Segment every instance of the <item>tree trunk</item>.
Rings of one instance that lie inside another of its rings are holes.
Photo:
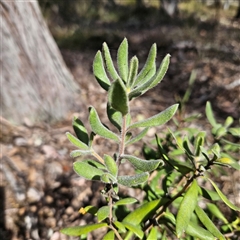
[[[1,113],[3,117],[15,123],[20,124],[26,119],[33,122],[40,121],[52,121],[61,119],[74,105],[74,93],[78,91],[78,87],[66,66],[58,49],[44,21],[37,1],[28,1],[24,2],[15,0],[11,1],[4,1],[0,0],[0,10],[1,22],[0,26],[1,38],[0,64],[1,78],[1,90],[0,94],[1,104]]]

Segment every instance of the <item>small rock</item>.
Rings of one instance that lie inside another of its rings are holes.
[[[49,195],[48,194],[45,198],[46,203],[49,204],[53,203],[54,200],[53,197],[52,197]]]
[[[27,140],[21,137],[18,137],[14,139],[14,144],[17,146],[27,146],[28,145]]]
[[[32,203],[40,201],[41,197],[41,195],[39,191],[38,191],[34,188],[30,187],[27,192],[27,196],[29,203]]]
[[[65,212],[67,215],[71,215],[75,212],[74,211],[73,207],[69,206],[65,211]]]
[[[55,218],[54,217],[50,217],[48,218],[47,218],[45,222],[47,227],[51,228],[55,228],[56,227],[56,223],[57,223]]]

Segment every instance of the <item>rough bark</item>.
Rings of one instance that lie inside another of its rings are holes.
[[[3,117],[11,121],[19,124],[23,122],[25,118],[33,122],[45,120],[45,121],[58,120],[65,116],[68,111],[73,107],[74,103],[73,93],[79,90],[63,60],[58,48],[49,31],[44,21],[37,1],[4,1],[0,0],[0,15],[1,19],[0,30],[1,51],[0,52],[1,90],[0,94],[1,106],[1,113]]]

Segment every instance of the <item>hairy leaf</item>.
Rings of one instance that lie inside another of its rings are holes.
[[[120,78],[114,66],[111,56],[109,49],[106,43],[104,41],[103,46],[103,52],[106,65],[107,69],[109,74],[113,81],[114,79],[114,81],[119,78]]]
[[[71,133],[67,132],[66,135],[70,142],[77,147],[84,150],[89,150],[89,146],[88,146],[83,142],[78,139],[79,138],[74,137]]]
[[[117,180],[112,174],[108,173],[103,173],[105,174],[101,175],[101,181],[105,183],[109,183],[110,185],[110,183],[114,184],[117,183]]]
[[[135,55],[131,60],[130,62],[130,66],[128,79],[127,84],[127,89],[128,87],[130,92],[130,88],[133,86],[136,79],[138,68],[138,59]]]
[[[117,56],[118,68],[121,79],[125,82],[127,82],[128,74],[128,43],[126,38],[124,38],[124,39],[120,45],[118,51]]]
[[[91,165],[86,162],[74,162],[73,164],[73,168],[76,173],[80,176],[88,180],[96,180],[100,181],[101,180],[101,176],[105,173],[103,171]]]
[[[80,236],[84,234],[88,234],[90,232],[103,227],[107,227],[109,225],[106,223],[98,223],[94,224],[90,224],[83,226],[70,227],[66,228],[60,230],[60,232],[70,236]]]
[[[79,118],[75,117],[74,116],[72,123],[74,131],[78,139],[87,145],[89,144],[89,139],[87,130],[82,122]]]
[[[99,135],[105,138],[114,140],[115,142],[119,142],[119,139],[117,135],[108,129],[102,124],[96,111],[94,107],[91,107],[90,110],[89,116],[89,120],[91,127],[93,131],[94,132]]]
[[[127,92],[126,88],[120,79],[117,79],[117,80],[113,82],[109,90],[108,99],[110,106],[113,108],[117,111],[121,112],[123,116],[126,115],[129,111],[129,106]]]
[[[70,153],[70,156],[74,158],[81,156],[87,155],[91,155],[93,151],[91,150],[93,149],[88,149],[90,150],[75,150]]]
[[[120,131],[121,131],[122,125],[122,116],[121,112],[117,111],[109,105],[109,102],[107,105],[107,112],[108,118],[113,125]]]
[[[90,165],[99,169],[103,170],[107,170],[105,165],[104,165],[98,161],[91,159],[85,159],[80,162],[85,162]]]
[[[125,143],[126,147],[128,145],[130,145],[139,141],[145,136],[149,129],[149,127],[145,128],[139,133],[139,134],[132,138],[126,141],[128,142]]]
[[[125,159],[126,159],[137,169],[144,172],[150,172],[154,170],[161,164],[162,167],[164,165],[164,162],[161,160],[145,160],[138,158],[134,156],[128,155],[123,155],[122,158]]]
[[[104,162],[109,172],[115,177],[117,176],[118,171],[118,167],[115,161],[112,157],[108,155],[104,155]]]
[[[129,129],[140,127],[150,127],[159,126],[164,124],[170,120],[173,116],[175,113],[177,109],[179,104],[174,104],[165,110],[156,115],[153,116],[147,119],[134,123],[133,124],[129,126]]]
[[[146,172],[138,174],[137,174],[133,176],[119,176],[118,179],[118,183],[125,186],[129,187],[136,186],[143,183],[147,181],[149,174]]]
[[[155,62],[157,52],[157,48],[156,44],[153,44],[149,52],[148,57],[144,66],[138,75],[136,81],[135,80],[135,85],[139,83],[143,83],[142,84],[148,80],[155,74],[156,69]],[[150,78],[146,78],[146,77],[153,68],[155,70],[153,73],[152,71],[152,76],[150,76]]]
[[[155,75],[141,85],[138,86],[130,92],[129,97],[130,101],[133,98],[143,94],[144,93],[154,87],[158,84],[160,83],[160,82],[163,78],[168,68],[170,61],[170,56],[168,53],[165,58],[163,60],[158,70]]]
[[[109,88],[111,83],[107,75],[104,67],[102,55],[100,51],[98,51],[94,59],[93,66],[93,71],[96,79],[101,87],[107,91],[108,91]]]
[[[182,200],[177,214],[176,221],[176,232],[179,239],[184,231],[185,232],[190,222],[191,217],[193,212],[195,208],[197,203],[198,193],[198,186],[196,180],[193,180],[192,184],[191,185],[185,194]]]
[[[195,211],[198,217],[202,223],[211,234],[212,234],[220,240],[225,240],[225,238],[215,225],[210,219],[204,211],[205,210],[203,210],[197,205],[195,209]]]

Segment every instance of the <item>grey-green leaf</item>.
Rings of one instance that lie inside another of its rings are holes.
[[[144,160],[134,156],[130,155],[123,155],[122,158],[125,159],[126,159],[137,169],[144,172],[150,172],[154,170],[161,164],[162,167],[164,164],[165,163],[161,160]]]
[[[129,92],[131,90],[129,89],[133,86],[136,79],[137,74],[138,70],[138,59],[135,55],[130,61],[130,65],[129,74],[127,82],[127,88]]]
[[[126,88],[120,79],[118,79],[114,82],[113,82],[109,90],[108,99],[110,106],[113,108],[117,111],[121,112],[123,116],[127,114],[129,111],[129,105],[127,92]]]
[[[170,120],[174,115],[177,109],[179,104],[174,104],[165,110],[154,116],[144,120],[134,123],[128,127],[130,128],[129,129],[140,127],[150,127],[159,126],[164,124]]]
[[[117,183],[117,181],[116,177],[109,173],[104,173],[101,177],[101,181],[105,183],[109,183],[110,185],[110,183],[115,184]]]
[[[111,83],[107,75],[104,67],[102,55],[100,51],[98,51],[94,59],[93,66],[93,72],[95,76],[96,80],[97,80],[101,87],[107,91],[108,91],[109,88]]]
[[[90,224],[83,226],[78,226],[65,228],[60,230],[60,232],[70,236],[80,236],[86,234],[88,234],[90,232],[103,227],[107,227],[109,225],[106,223],[98,223],[94,224]]]
[[[129,99],[131,100],[133,98],[143,94],[147,91],[156,86],[163,78],[168,68],[170,61],[170,56],[168,53],[165,58],[163,60],[158,70],[154,76],[152,77],[147,81],[138,86],[129,93]]]
[[[67,132],[66,135],[70,142],[77,147],[84,150],[89,150],[89,146],[88,146],[83,142],[78,139],[79,138],[74,137],[71,133]]]
[[[195,208],[197,203],[198,193],[198,186],[196,180],[194,179],[191,185],[185,194],[182,200],[177,214],[176,221],[176,229],[177,237],[180,238],[183,232],[185,232],[190,222],[191,217],[193,212]]]
[[[121,131],[122,125],[122,118],[123,120],[121,112],[117,111],[109,105],[109,102],[107,105],[107,112],[108,118],[113,125],[120,131]]]
[[[118,66],[119,74],[121,78],[124,82],[127,82],[128,74],[128,43],[126,38],[124,38],[124,39],[120,45],[118,50],[117,57]]]
[[[215,225],[204,211],[204,210],[197,205],[195,209],[195,211],[198,217],[202,223],[207,229],[208,231],[220,240],[225,240],[225,238]]]
[[[109,172],[115,177],[117,176],[118,171],[118,167],[115,161],[112,157],[108,155],[104,155],[104,162]]]
[[[89,139],[87,130],[82,122],[79,118],[75,117],[74,116],[72,123],[74,131],[78,139],[87,145],[89,144]]]
[[[88,150],[75,150],[70,153],[70,156],[74,158],[81,156],[87,155],[91,155],[93,151],[90,149]]]
[[[148,127],[146,128],[145,128],[138,134],[134,137],[128,140],[125,144],[126,146],[134,143],[139,141],[140,140],[145,136],[149,129],[149,127]]]
[[[80,176],[88,180],[96,180],[100,181],[101,179],[101,175],[105,174],[104,173],[102,170],[95,167],[91,165],[86,162],[74,162],[73,164],[73,168],[76,173]]]
[[[105,138],[114,140],[115,142],[119,142],[119,139],[117,135],[105,127],[101,122],[97,113],[97,112],[94,107],[90,107],[89,120],[91,127],[93,131],[93,132]]]
[[[85,159],[80,162],[85,162],[90,165],[96,168],[103,170],[107,170],[105,165],[104,165],[98,161],[91,159]]]
[[[110,76],[114,81],[118,78],[120,78],[114,66],[111,56],[109,49],[106,43],[104,41],[103,46],[103,52],[106,65],[108,72]]]
[[[157,47],[155,43],[154,43],[151,48],[149,52],[148,57],[144,66],[138,75],[136,81],[135,80],[135,85],[139,83],[144,83],[144,82],[149,79],[147,78],[146,77],[152,69],[156,70],[155,62],[157,51]],[[155,71],[154,71],[152,76],[151,77],[155,74]]]
[[[145,182],[146,182],[149,176],[149,173],[148,172],[144,172],[144,173],[137,174],[133,176],[119,176],[118,179],[118,183],[125,186],[129,187],[136,186]]]

